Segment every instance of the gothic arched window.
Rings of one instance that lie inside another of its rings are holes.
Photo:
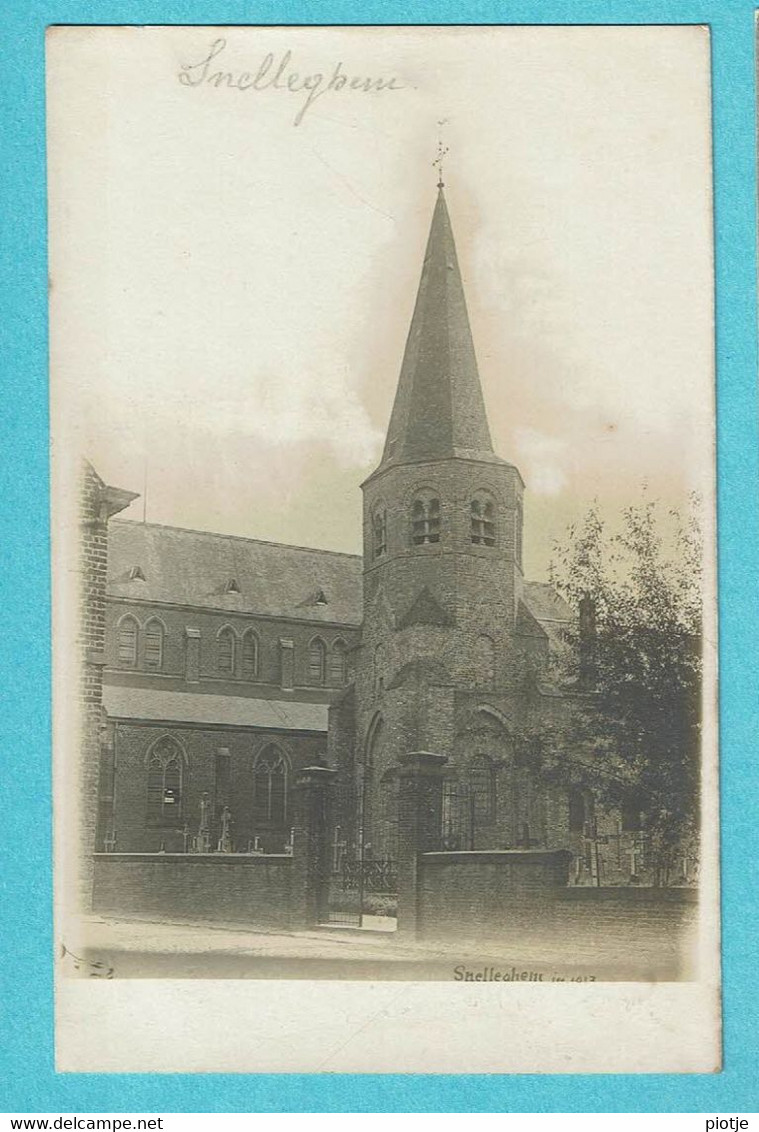
[[[441,514],[440,499],[430,493],[420,493],[414,500],[411,509],[411,532],[413,545],[433,544],[440,542]]]
[[[324,643],[320,638],[316,637],[310,642],[308,652],[308,675],[309,683],[313,685],[324,685],[326,676],[326,647]]]
[[[344,686],[348,681],[347,654],[347,645],[340,639],[335,641],[332,647],[330,659],[330,681],[333,685]]]
[[[640,832],[643,826],[641,808],[641,797],[637,791],[632,791],[624,798],[622,806],[622,830],[626,832]]]
[[[241,658],[242,666],[242,677],[248,679],[254,679],[257,677],[259,668],[259,641],[257,635],[252,629],[248,629],[243,635],[242,640]]]
[[[584,792],[578,788],[572,788],[568,794],[568,812],[569,830],[572,832],[584,832],[586,821],[589,820]]]
[[[236,641],[234,631],[229,627],[224,627],[219,632],[217,638],[217,668],[219,672],[225,675],[234,675],[235,669],[235,661]]]
[[[470,537],[472,544],[493,547],[496,542],[495,506],[492,500],[485,495],[472,500],[470,504]]]
[[[118,628],[118,661],[121,666],[136,667],[137,663],[138,624],[135,618],[126,616],[121,621]]]
[[[172,824],[180,822],[182,807],[182,787],[183,753],[179,744],[169,736],[165,736],[155,742],[150,750],[147,761],[147,824]]]
[[[374,511],[372,517],[372,554],[375,559],[384,555],[387,550],[387,513],[384,507],[377,507]]]
[[[370,726],[366,743],[365,765],[371,769],[378,765],[383,761],[383,757],[385,744],[385,727],[383,719],[380,715],[376,715]]]
[[[491,637],[483,634],[478,637],[475,643],[475,665],[477,686],[484,687],[492,687],[495,682],[495,645]]]
[[[471,800],[471,811],[477,823],[489,823],[494,820],[496,809],[496,793],[495,772],[491,759],[485,755],[475,755],[470,761],[469,766],[468,781]]]
[[[286,818],[286,803],[288,768],[285,757],[276,746],[270,745],[262,750],[257,757],[254,766],[254,816],[256,821],[277,827],[284,827]]]
[[[163,662],[164,629],[162,623],[157,619],[153,618],[146,623],[145,630],[145,644],[144,655],[146,668],[157,670],[162,668]]]

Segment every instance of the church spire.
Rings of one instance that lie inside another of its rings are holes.
[[[444,194],[441,176],[418,292],[381,465],[461,457],[495,461],[492,446],[451,225]]]

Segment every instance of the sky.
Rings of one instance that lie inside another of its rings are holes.
[[[54,457],[86,454],[106,482],[141,493],[125,516],[150,521],[359,553],[362,481],[379,462],[409,326],[434,202],[438,137],[444,138],[446,190],[495,450],[519,467],[525,482],[525,563],[528,576],[544,578],[554,541],[595,499],[610,516],[647,492],[675,506],[693,489],[710,498],[713,480],[713,289],[709,45],[706,28],[644,28],[60,28],[48,34],[52,432]]]

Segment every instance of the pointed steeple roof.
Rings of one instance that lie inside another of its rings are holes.
[[[418,292],[381,465],[450,458],[455,456],[500,462],[493,451],[452,229],[442,185],[439,190],[431,225]]]

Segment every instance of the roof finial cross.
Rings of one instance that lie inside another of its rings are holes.
[[[438,120],[439,135],[438,140],[437,155],[432,165],[438,169],[438,179],[437,186],[440,190],[444,187],[443,172],[443,164],[445,156],[449,153],[449,148],[443,143],[443,127],[448,121],[448,119]]]

